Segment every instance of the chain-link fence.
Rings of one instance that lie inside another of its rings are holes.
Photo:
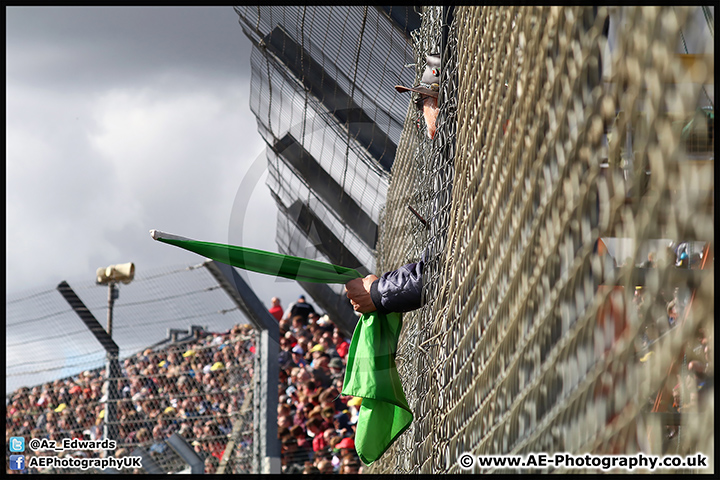
[[[26,439],[25,464],[29,466],[33,456],[53,456],[70,458],[141,457],[141,468],[130,464],[120,470],[131,473],[160,473],[199,472],[250,473],[254,470],[253,453],[255,411],[253,404],[254,377],[257,369],[256,334],[207,270],[197,267],[158,270],[140,274],[131,284],[124,287],[115,307],[115,338],[120,346],[119,373],[108,381],[102,348],[56,290],[33,292],[7,301],[8,371],[15,379],[32,379],[45,375],[55,379],[10,391],[6,400],[6,440],[15,435]],[[32,451],[30,439],[48,439],[60,445],[63,439],[100,440],[106,438],[116,440],[115,448],[100,450]],[[91,312],[102,312],[105,288],[80,284],[75,288]],[[33,473],[98,473],[96,468],[28,468]],[[202,320],[205,325],[178,328],[189,319]],[[61,375],[69,370],[79,373]],[[115,394],[109,387],[116,384]]]
[[[252,416],[247,423],[247,412],[241,413],[247,397],[252,397],[251,391],[254,357],[250,350],[253,346],[253,332],[248,328],[239,327],[229,335],[210,335],[173,345],[158,351],[147,351],[133,359],[125,360],[125,374],[118,382],[118,390],[126,395],[118,404],[117,436],[119,449],[124,448],[130,451],[137,446],[148,450],[155,461],[165,473],[177,471],[177,465],[184,465],[183,461],[165,441],[171,431],[183,437],[205,461],[206,470],[217,470],[232,433],[240,435],[252,430]],[[240,449],[241,443],[236,441],[235,454],[227,458],[225,468],[234,473],[248,473],[252,449]]]
[[[418,79],[428,53],[443,52],[438,132],[433,140],[426,138],[421,114],[409,111],[398,149],[380,229],[378,266],[382,272],[426,255],[423,309],[405,316],[397,362],[415,419],[412,426],[369,471],[373,473],[461,473],[458,460],[463,451],[477,455],[569,452],[575,454],[706,454],[714,471],[713,385],[714,315],[713,285],[714,145],[712,11],[704,8],[480,7],[424,8],[422,26],[414,35]],[[412,207],[427,223],[427,227],[407,208]]]

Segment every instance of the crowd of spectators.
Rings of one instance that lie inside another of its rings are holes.
[[[640,285],[635,287],[633,302],[634,306],[640,311],[644,305],[649,312],[640,329],[638,349],[646,352],[650,346],[670,330],[677,326],[689,302],[689,290],[677,287],[672,290],[659,289],[654,299],[646,298],[644,287]],[[649,252],[646,260],[635,266],[642,269],[667,268],[683,269],[690,270],[698,269],[702,266],[703,253],[698,251],[692,252],[688,242],[677,243],[671,242],[658,257],[656,252]]]
[[[278,419],[278,435],[281,442],[281,462],[284,473],[331,474],[347,474],[362,473],[362,465],[355,450],[354,438],[361,398],[341,395],[345,369],[350,341],[326,315],[320,316],[310,304],[302,297],[280,316],[280,351],[278,360],[280,368]]]
[[[116,380],[118,396],[116,411],[117,423],[108,425],[118,447],[109,453],[118,458],[130,455],[136,447],[142,447],[166,470],[172,469],[173,455],[165,441],[173,432],[183,436],[206,461],[207,470],[217,468],[232,429],[233,420],[237,419],[247,392],[252,384],[254,347],[250,325],[237,325],[225,333],[199,332],[191,339],[155,349],[147,349],[120,362],[122,376]],[[13,436],[61,441],[66,438],[97,440],[103,439],[105,404],[108,393],[104,367],[29,388],[21,387],[6,398],[6,445]],[[42,452],[43,456],[104,457],[105,451],[89,451],[73,452]],[[40,473],[42,469],[11,470],[6,464],[7,473]],[[26,463],[34,452],[25,449]],[[242,439],[246,444],[252,439]]]
[[[695,411],[705,411],[708,400],[708,393],[713,389],[714,379],[714,371],[713,332],[708,331],[707,324],[701,321],[687,340],[683,342],[679,357],[675,358],[670,372],[672,384],[672,399],[662,411],[669,413],[679,413]],[[636,286],[634,295],[633,304],[639,314],[644,315],[636,342],[637,354],[641,363],[652,365],[660,340],[674,330],[681,327],[693,307],[691,290],[687,286],[673,288],[672,292],[660,289],[652,299],[645,293],[646,289],[642,286]],[[657,260],[655,252],[650,252],[646,261],[636,266],[647,269],[661,267],[694,270],[702,268],[703,253],[699,252],[691,252],[688,243],[667,245],[666,251]],[[666,425],[666,443],[676,437],[679,431],[678,425]],[[655,408],[660,408],[656,405],[658,397],[654,395],[647,400]]]
[[[119,458],[131,455],[140,446],[166,471],[176,471],[184,466],[165,441],[174,433],[183,437],[205,461],[206,474],[217,472],[233,428],[233,421],[237,421],[252,383],[254,348],[250,325],[237,325],[225,333],[197,332],[192,338],[145,350],[120,361],[121,376],[117,380],[116,422],[108,425],[118,446],[112,451],[42,452],[44,456],[103,457],[108,454]],[[272,301],[271,314],[278,319],[280,328],[278,429],[283,473],[357,473],[363,470],[354,447],[354,437],[361,398],[340,396],[350,342],[327,316],[320,316],[302,296],[285,312],[277,298]],[[32,387],[21,387],[6,398],[6,445],[13,436],[61,441],[66,438],[102,440],[108,391],[105,368],[100,368]],[[6,464],[7,473],[52,473],[50,468],[14,471]],[[232,471],[239,473],[250,469],[250,455],[245,466],[237,459]],[[237,448],[251,450],[252,437],[244,436]],[[26,448],[26,462],[35,453]]]

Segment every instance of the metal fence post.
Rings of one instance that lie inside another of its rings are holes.
[[[62,281],[57,287],[57,289],[63,297],[95,336],[106,351],[106,370],[108,381],[108,387],[106,408],[103,433],[105,438],[112,439],[110,427],[115,420],[115,414],[117,395],[117,380],[120,375],[120,371],[118,359],[119,353],[119,347],[112,339],[110,332],[106,331],[72,289],[66,281]],[[113,292],[109,293],[110,302],[112,302]],[[107,318],[111,323],[111,312]],[[106,455],[111,455],[112,451],[106,451]]]

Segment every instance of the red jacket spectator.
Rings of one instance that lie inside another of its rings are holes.
[[[313,433],[313,442],[312,440],[313,451],[316,452],[328,446],[327,445],[323,433],[325,429],[325,422],[318,417],[316,417],[309,420],[306,425],[307,431]]]
[[[341,358],[345,358],[348,352],[349,348],[349,344],[347,341],[339,331],[339,330],[335,329],[332,335],[332,342],[334,345],[337,353]]]
[[[282,307],[280,304],[280,299],[274,296],[271,300],[272,305],[270,309],[269,308],[269,313],[279,321],[281,320],[284,312]]]
[[[328,446],[323,434],[321,432],[320,434],[316,434],[314,438],[312,443],[313,445],[313,451],[316,452],[321,450],[327,447]]]
[[[349,348],[349,344],[345,341],[344,341],[335,347],[338,354],[341,358],[345,358],[348,352]]]

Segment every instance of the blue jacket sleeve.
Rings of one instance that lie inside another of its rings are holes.
[[[407,264],[394,271],[386,272],[371,285],[371,297],[379,313],[400,312],[407,312],[421,307],[422,279],[424,260],[415,263]]]

